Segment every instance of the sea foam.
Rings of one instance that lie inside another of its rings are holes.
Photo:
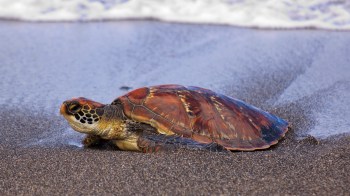
[[[246,27],[267,28],[318,28],[327,29],[346,30],[350,29],[350,1],[342,0],[264,0],[146,0],[49,0],[19,0],[15,1],[11,0],[0,0],[0,18],[30,21],[83,21],[106,20],[135,19],[144,19],[150,18],[164,21],[192,23],[222,24]]]

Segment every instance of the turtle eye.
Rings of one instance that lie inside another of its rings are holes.
[[[69,111],[74,112],[72,113],[76,113],[80,111],[82,107],[78,104],[71,104],[69,107]]]

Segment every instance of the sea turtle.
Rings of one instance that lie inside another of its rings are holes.
[[[61,113],[73,129],[87,135],[83,142],[86,147],[107,140],[112,141],[119,149],[146,152],[154,152],[173,144],[185,145],[197,148],[205,148],[212,147],[230,150],[251,151],[258,149],[265,149],[275,144],[284,136],[288,129],[288,123],[281,118],[250,105],[242,101],[199,87],[175,85],[161,85],[157,86],[139,88],[117,98],[110,104],[103,104],[81,97],[68,100],[63,103],[60,109]]]

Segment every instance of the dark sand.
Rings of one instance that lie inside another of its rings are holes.
[[[0,195],[80,195],[84,194],[99,195],[111,194],[124,195],[138,194],[199,195],[313,195],[350,195],[350,141],[347,111],[349,106],[344,104],[341,116],[336,105],[327,106],[330,101],[340,104],[349,103],[346,98],[350,90],[349,70],[343,68],[349,65],[350,33],[307,30],[293,31],[268,31],[219,26],[169,24],[155,22],[126,21],[113,23],[61,24],[45,24],[6,22],[0,23],[0,56],[1,92],[0,129]],[[64,99],[74,96],[88,96],[106,102],[110,101],[119,94],[124,93],[119,87],[125,85],[135,87],[157,83],[178,83],[203,86],[237,97],[282,117],[291,123],[293,128],[279,144],[265,151],[221,153],[182,149],[152,154],[119,151],[115,149],[85,149],[75,146],[80,138],[71,132],[63,118],[58,115],[58,106]],[[318,69],[317,65],[327,65],[330,61],[336,65],[333,70]],[[323,77],[315,77],[303,83],[303,78],[309,71]],[[325,124],[332,125],[337,132],[328,138],[323,135],[330,135]],[[98,75],[87,75],[91,72],[95,73],[98,66]],[[115,63],[120,67],[111,69]],[[317,138],[306,136],[311,133]]]

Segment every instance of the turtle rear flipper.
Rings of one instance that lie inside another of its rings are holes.
[[[216,143],[212,143],[206,144],[200,143],[188,138],[186,138],[176,135],[153,134],[149,134],[145,133],[141,136],[140,136],[137,143],[142,152],[155,152],[174,149],[177,148],[197,149],[202,150],[200,149],[207,150],[217,152],[224,152],[228,151],[226,148]]]

